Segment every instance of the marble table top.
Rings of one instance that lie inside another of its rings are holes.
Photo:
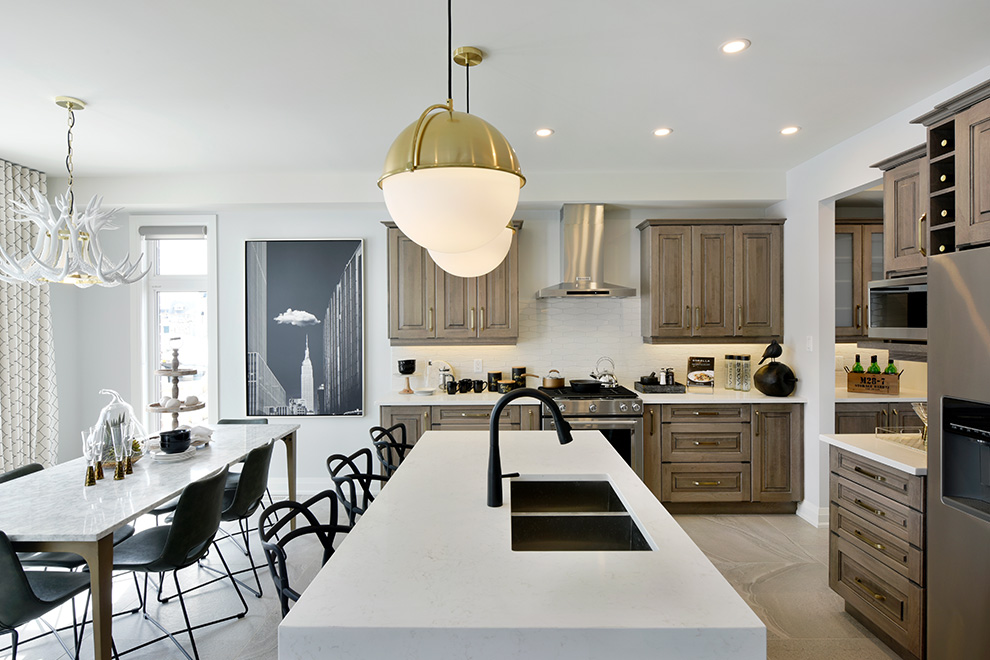
[[[0,529],[13,541],[95,541],[179,494],[185,486],[243,458],[253,449],[271,440],[284,437],[298,429],[298,425],[275,424],[271,425],[220,425],[215,428],[211,443],[197,450],[193,458],[179,462],[158,462],[146,455],[134,465],[134,473],[119,481],[114,481],[112,468],[96,486],[84,487],[86,463],[81,457],[0,485]]]

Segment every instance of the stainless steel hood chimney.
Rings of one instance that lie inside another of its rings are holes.
[[[564,204],[561,210],[561,257],[562,283],[541,289],[537,294],[536,298],[579,297],[597,298],[608,297],[630,297],[636,295],[636,289],[607,283],[604,279],[604,204]]]

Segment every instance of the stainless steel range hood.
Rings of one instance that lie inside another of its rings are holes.
[[[578,297],[597,298],[610,297],[616,298],[636,296],[636,289],[607,283],[604,279],[604,204],[564,204],[561,210],[561,259],[562,283],[541,289],[537,294],[536,298]]]

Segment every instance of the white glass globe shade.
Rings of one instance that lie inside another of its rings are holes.
[[[465,278],[476,277],[489,273],[500,265],[508,253],[511,246],[513,235],[513,230],[507,226],[492,242],[470,251],[457,253],[446,253],[429,250],[429,254],[435,263],[446,272],[452,275]]]
[[[381,183],[387,208],[398,228],[411,240],[429,250],[445,253],[465,252],[479,248],[493,241],[510,221],[517,205],[520,191],[520,177],[513,173],[484,168],[466,167],[433,167],[399,173],[385,178]]]

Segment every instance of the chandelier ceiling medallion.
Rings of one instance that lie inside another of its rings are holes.
[[[516,155],[508,141],[496,128],[476,115],[455,111],[452,98],[452,61],[448,59],[448,102],[429,106],[419,118],[400,133],[389,149],[378,185],[382,188],[388,211],[399,228],[413,241],[434,253],[453,254],[470,252],[512,236],[507,227],[518,202],[520,189],[525,183]],[[482,62],[481,50],[465,46],[455,53],[453,60],[467,68]],[[452,50],[451,35],[451,0],[447,0],[448,53]]]
[[[30,196],[22,193],[22,200],[13,202],[16,221],[34,223],[37,227],[34,243],[23,256],[15,257],[0,244],[0,282],[42,284],[53,282],[73,284],[82,288],[97,285],[107,287],[133,283],[144,277],[150,268],[140,271],[141,259],[140,255],[132,264],[129,252],[120,262],[114,263],[107,259],[100,244],[100,232],[118,228],[110,221],[119,209],[103,210],[101,196],[94,196],[82,211],[75,206],[73,193],[72,130],[75,122],[74,111],[85,109],[85,103],[72,97],[60,96],[55,99],[56,105],[68,109],[67,158],[68,187],[66,193],[56,196],[54,210],[44,194],[32,188]]]

